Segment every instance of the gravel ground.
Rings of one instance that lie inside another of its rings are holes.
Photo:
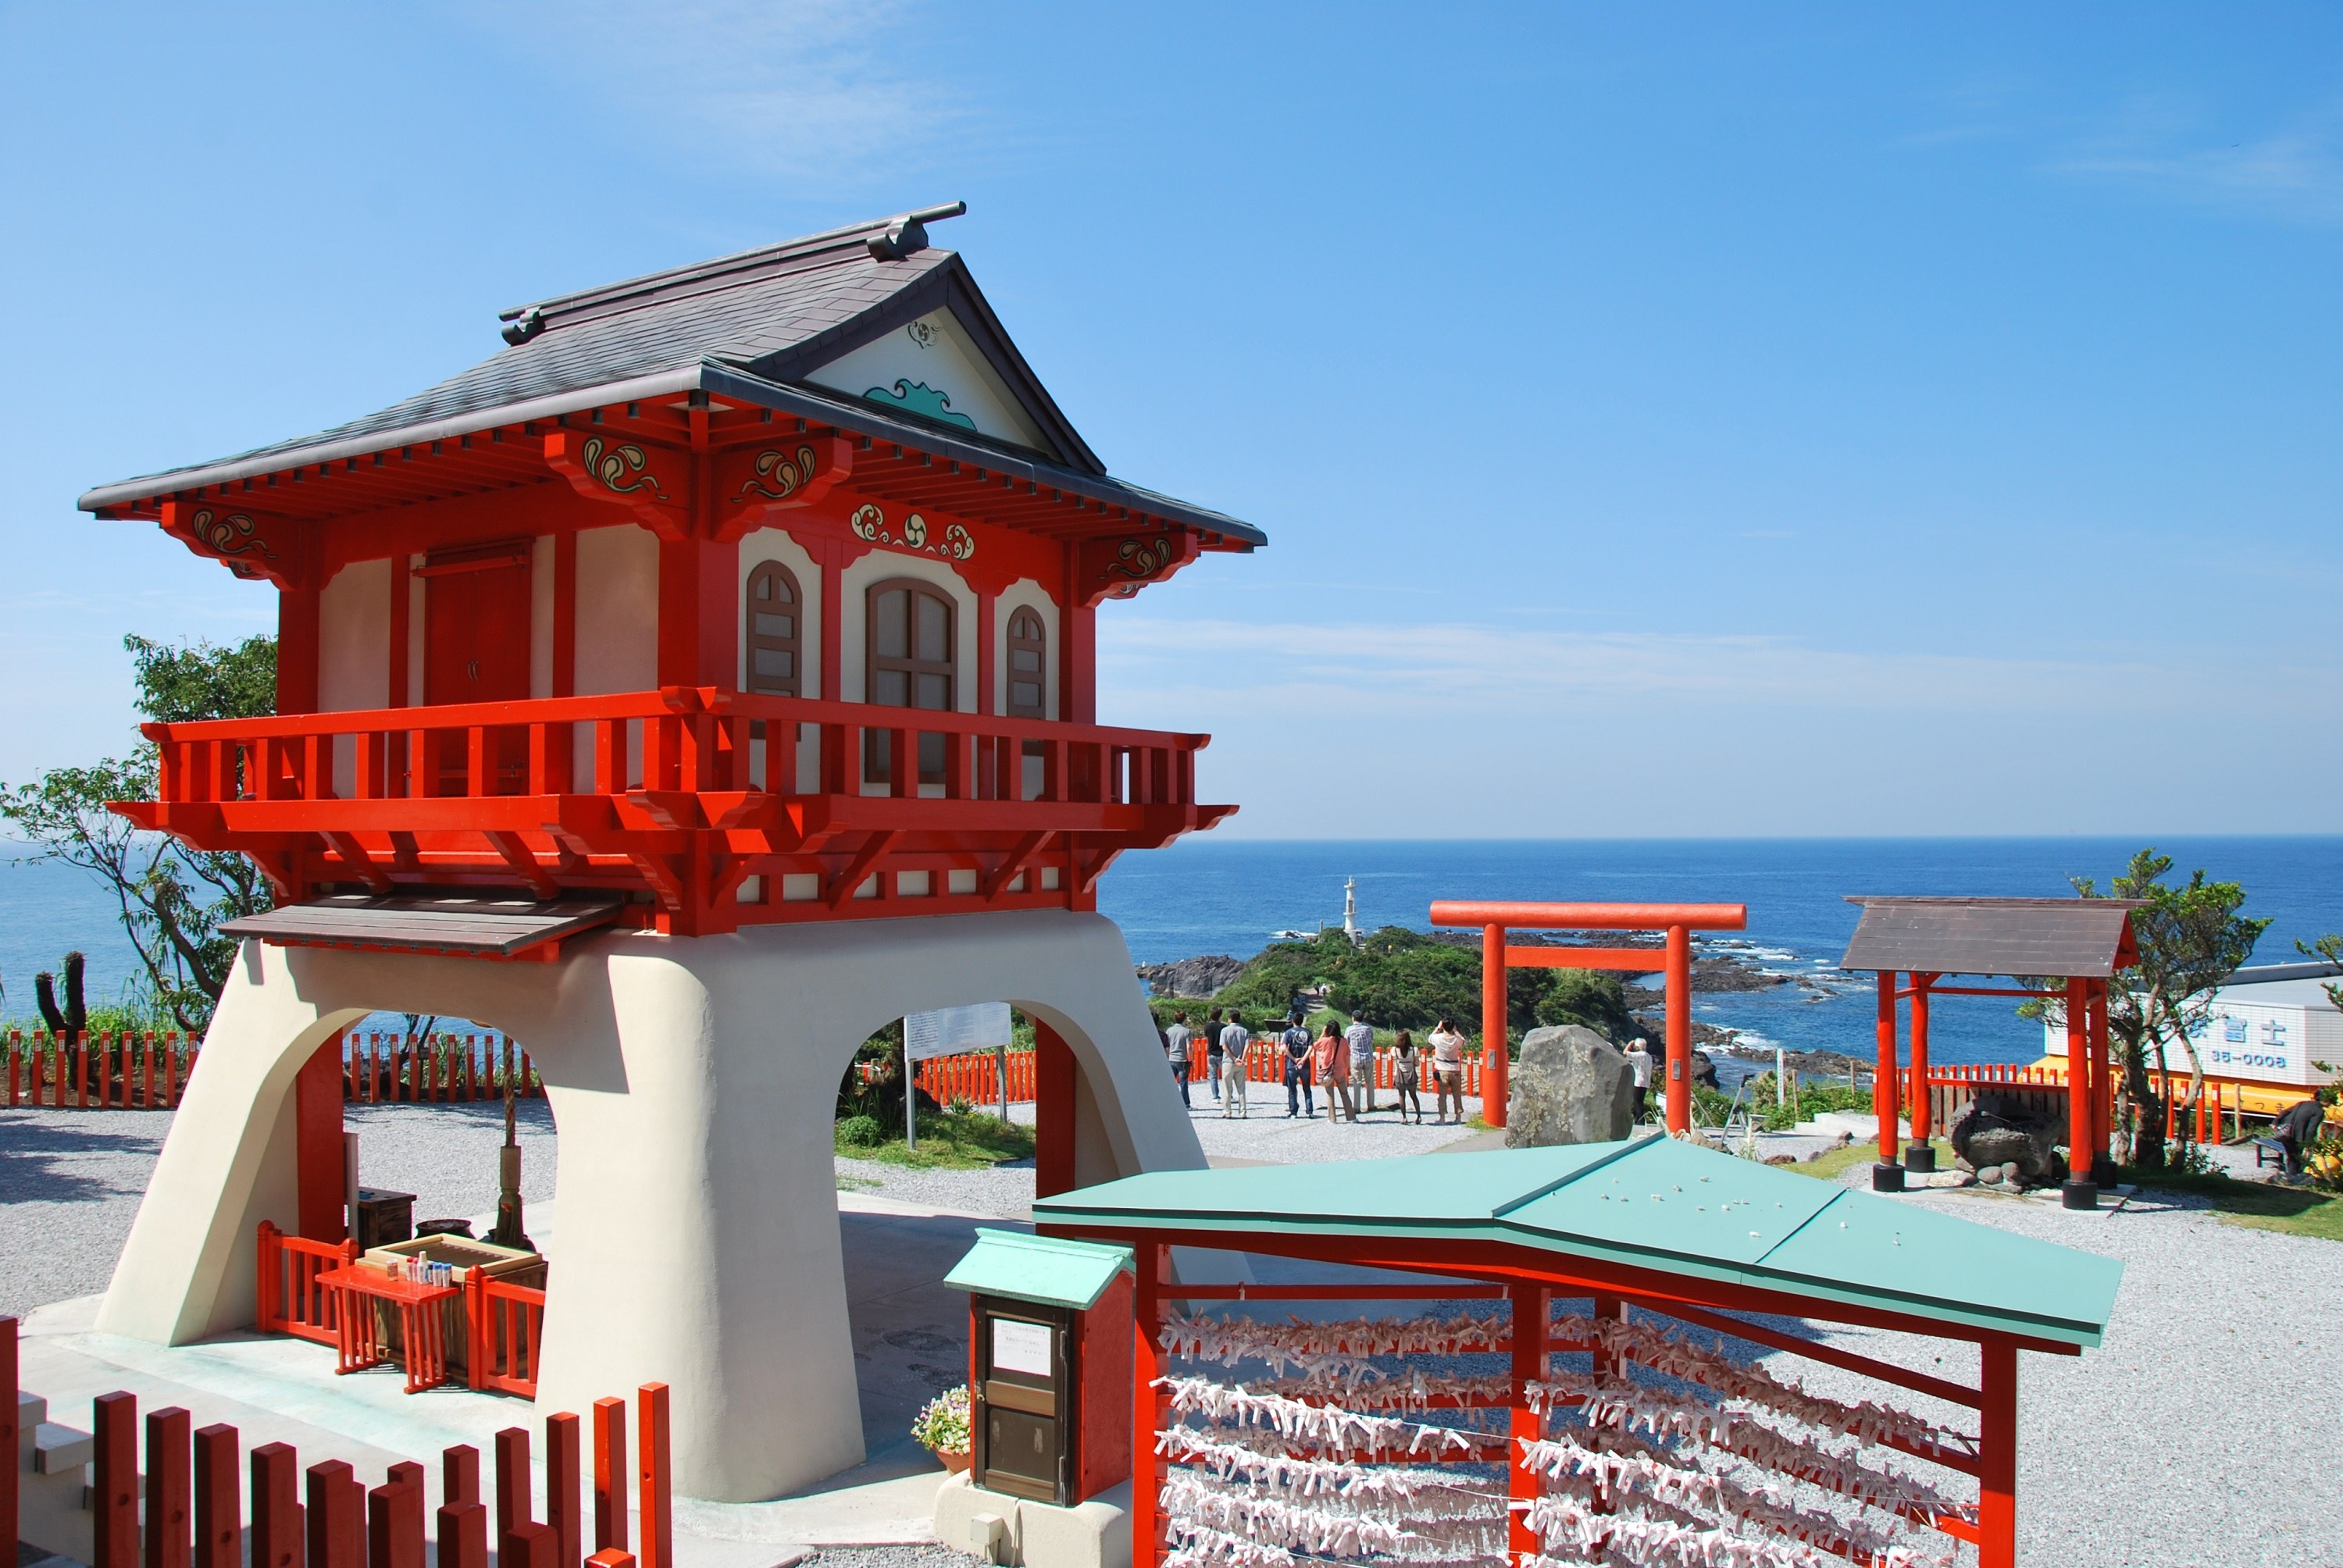
[[[801,1560],[799,1568],[812,1568],[815,1563],[827,1568],[970,1568],[981,1561],[972,1555],[940,1544],[894,1545],[853,1547],[823,1546]]]
[[[102,1292],[108,1283],[172,1117],[168,1112],[0,1109],[0,1314],[20,1315],[37,1305]]]

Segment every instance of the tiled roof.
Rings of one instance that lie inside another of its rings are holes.
[[[860,342],[948,303],[1058,450],[1040,453],[1005,447],[1001,449],[1097,479],[1106,472],[1009,340],[956,252],[924,246],[893,258],[880,255],[882,236],[901,232],[905,218],[881,219],[507,310],[508,346],[474,367],[382,410],[330,428],[216,460],[101,487],[82,499],[94,511],[132,494],[151,495],[219,479],[229,472],[260,473],[278,459],[309,457],[324,448],[478,416],[485,427],[497,411],[709,364],[738,368],[759,381],[796,387],[809,370]]]
[[[1931,897],[1854,897],[1864,911],[1839,967],[1844,970],[2022,977],[2107,978],[2137,960],[2127,918],[2138,901],[2109,899],[2036,899]]]

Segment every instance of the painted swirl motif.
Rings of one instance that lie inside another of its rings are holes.
[[[645,492],[664,500],[667,494],[655,476],[647,471],[647,455],[640,447],[631,444],[608,444],[598,436],[587,438],[581,451],[586,468],[608,490],[620,494]]]
[[[1100,573],[1101,580],[1110,580],[1118,576],[1138,581],[1147,580],[1172,563],[1176,553],[1170,538],[1153,542],[1134,538],[1122,540],[1117,548],[1115,560]]]
[[[737,498],[744,498],[753,493],[773,499],[785,499],[813,478],[819,459],[812,446],[799,446],[793,457],[775,448],[759,452],[754,460],[754,476],[743,483]]]
[[[921,514],[913,513],[905,518],[900,536],[888,527],[884,512],[877,504],[865,502],[850,514],[848,520],[854,534],[863,541],[931,554],[955,561],[967,561],[976,553],[976,541],[969,530],[958,521],[946,525],[940,539],[930,539],[930,526]]]
[[[266,558],[275,559],[274,551],[257,533],[254,519],[241,512],[220,517],[207,508],[195,512],[192,520],[194,530],[202,543],[220,556],[228,557],[252,549]]]

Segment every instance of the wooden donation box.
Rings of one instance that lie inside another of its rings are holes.
[[[1132,1253],[1125,1248],[980,1229],[978,1242],[944,1281],[971,1294],[971,1482],[980,1488],[1038,1502],[1070,1507],[1126,1481],[1131,1475],[1133,1316]]]

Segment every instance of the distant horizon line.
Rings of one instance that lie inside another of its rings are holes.
[[[1161,848],[1169,849],[1180,844],[1265,845],[1277,844],[1530,844],[1736,843],[1924,843],[2120,841],[2151,847],[2159,842],[2343,840],[2343,830],[2324,831],[2214,832],[2183,831],[2140,833],[2108,831],[2060,833],[1836,834],[1811,833],[1747,834],[1643,834],[1556,836],[1254,837],[1202,832],[1187,834]]]

